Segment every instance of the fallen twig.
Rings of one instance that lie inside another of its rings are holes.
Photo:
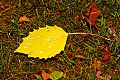
[[[117,0],[116,0],[119,5],[120,3],[118,0]]]
[[[80,32],[78,33],[68,33],[69,35],[78,34],[90,35],[99,37],[104,39],[108,41],[109,41],[111,40],[107,38],[97,34],[87,33]]]

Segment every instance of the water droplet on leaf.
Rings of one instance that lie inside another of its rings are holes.
[[[48,42],[52,40],[49,38],[46,39]]]
[[[35,37],[31,38],[34,39],[34,38]]]
[[[28,38],[25,39],[28,40]]]
[[[49,37],[52,38],[52,36]]]
[[[40,54],[43,54],[44,52],[44,50],[40,51]]]
[[[28,42],[28,45],[30,45],[30,42]]]
[[[48,46],[48,48],[51,48],[51,46]]]
[[[30,51],[28,54],[32,55],[32,53]]]
[[[62,39],[65,35],[61,35]]]
[[[25,45],[24,49],[28,48],[26,47]]]
[[[56,41],[53,40],[52,42],[54,43]]]
[[[49,31],[49,28],[46,28],[47,31]]]
[[[56,36],[57,39],[60,37]]]

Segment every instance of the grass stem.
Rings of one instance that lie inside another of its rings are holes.
[[[99,37],[104,39],[108,41],[109,41],[111,40],[107,38],[97,34],[87,33],[79,32],[77,33],[68,33],[68,35],[72,35],[79,34],[83,35],[81,34],[86,35],[90,35]]]

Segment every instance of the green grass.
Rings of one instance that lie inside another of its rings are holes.
[[[63,77],[59,80],[85,80],[83,79],[92,80],[97,80],[96,75],[97,69],[93,68],[93,66],[92,66],[94,58],[96,58],[102,62],[102,68],[99,70],[103,73],[101,74],[104,78],[104,80],[107,80],[107,76],[111,76],[112,80],[117,80],[119,79],[120,57],[119,52],[120,54],[120,29],[118,25],[120,24],[119,21],[120,13],[119,4],[114,0],[107,1],[97,0],[96,1],[101,11],[101,13],[97,20],[96,24],[95,25],[101,29],[97,30],[92,29],[94,33],[106,37],[110,39],[114,39],[111,41],[107,41],[98,37],[89,35],[69,35],[67,41],[64,51],[57,55],[53,58],[45,60],[44,59],[32,58],[28,58],[28,56],[24,54],[14,53],[15,50],[20,44],[23,41],[22,38],[26,37],[29,33],[33,31],[33,29],[38,29],[38,27],[45,27],[45,25],[56,25],[62,28],[67,32],[69,33],[76,32],[91,32],[83,19],[83,15],[87,12],[87,8],[92,0],[85,1],[77,0],[62,0],[58,1],[54,0],[48,2],[48,1],[41,0],[29,1],[22,0],[6,2],[3,0],[4,1],[0,1],[0,53],[0,79],[4,80],[11,79],[15,80],[18,79],[25,79],[29,80],[32,76],[33,79],[37,79],[34,75],[34,74],[38,74],[39,75],[39,79],[41,80],[41,75],[40,70],[44,70],[49,73],[51,73],[51,69],[54,71],[62,71],[63,73]],[[108,46],[110,51],[113,56],[113,60],[108,63],[103,61],[102,60],[102,53],[105,49],[107,45]],[[29,22],[19,22],[19,18],[25,15],[32,20]],[[116,36],[115,38],[109,33],[109,29],[113,28],[111,27],[115,28],[116,34],[115,32]],[[75,55],[81,55],[88,59],[83,59],[75,57]],[[7,8],[8,8],[7,4],[11,5],[9,10],[4,12],[5,13],[1,12]],[[80,16],[80,18],[74,22],[72,21],[76,16]],[[99,48],[102,47],[102,49]]]
[[[36,10],[36,15],[38,19],[38,25],[40,22],[40,16],[37,9]]]

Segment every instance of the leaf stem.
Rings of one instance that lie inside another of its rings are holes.
[[[86,35],[90,35],[99,37],[105,39],[105,40],[109,41],[111,40],[107,38],[97,34],[87,33],[80,32],[78,33],[68,33],[68,35],[70,35],[81,34],[82,36],[82,34]]]

